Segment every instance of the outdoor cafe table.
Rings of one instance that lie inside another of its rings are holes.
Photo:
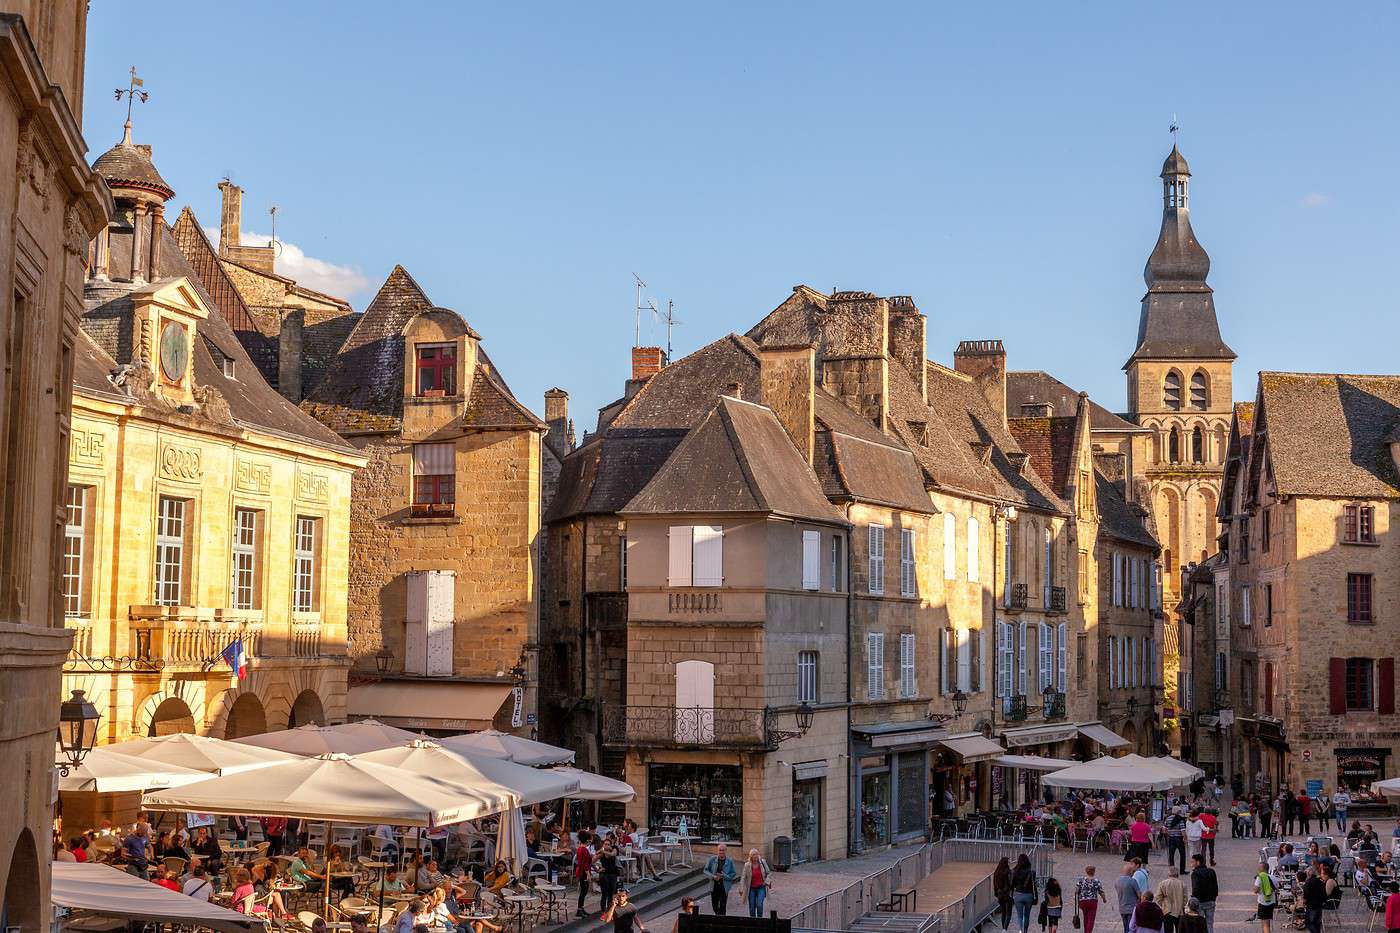
[[[537,883],[534,888],[545,896],[545,908],[548,916],[552,918],[562,905],[560,895],[567,890],[564,885],[553,883]]]
[[[513,907],[514,911],[512,919],[517,925],[517,929],[523,930],[525,905],[535,900],[535,895],[511,894],[505,894],[501,896]]]

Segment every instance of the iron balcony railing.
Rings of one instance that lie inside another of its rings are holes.
[[[1066,612],[1066,587],[1053,586],[1048,588],[1048,598],[1047,611],[1052,612],[1062,613]]]
[[[1067,715],[1066,708],[1066,697],[1064,692],[1051,692],[1042,695],[1043,709],[1043,719],[1048,720],[1064,719]]]
[[[602,738],[605,745],[628,747],[692,747],[775,749],[782,738],[777,734],[777,713],[765,708],[646,706],[628,706],[606,705],[602,711]]]
[[[1003,700],[1003,711],[1005,719],[1010,722],[1026,721],[1028,714],[1027,697],[1023,695],[1006,696]]]
[[[1027,608],[1028,602],[1028,585],[1024,583],[1017,583],[1010,587],[1009,599],[1007,601],[1007,608],[1013,610],[1023,610]]]

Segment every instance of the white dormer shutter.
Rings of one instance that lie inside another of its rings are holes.
[[[970,517],[967,522],[967,580],[976,583],[979,579],[979,523],[977,519]]]
[[[945,580],[954,580],[956,576],[956,518],[951,512],[944,512],[944,574]]]
[[[668,534],[669,554],[668,577],[668,585],[675,587],[692,586],[692,564],[693,526],[670,526]]]
[[[821,532],[812,530],[803,530],[802,535],[802,566],[803,588],[807,590],[820,590],[821,556]]]
[[[723,526],[702,526],[694,526],[693,559],[693,578],[692,585],[699,587],[720,587],[723,582]]]

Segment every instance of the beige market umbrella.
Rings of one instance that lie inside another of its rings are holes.
[[[434,777],[458,785],[490,792],[499,787],[499,807],[497,812],[577,794],[579,782],[575,777],[548,770],[535,769],[500,759],[468,754],[445,747],[432,740],[417,739],[406,744],[356,756],[358,760],[388,765],[420,775]]]
[[[1141,767],[1146,767],[1177,775],[1182,779],[1181,783],[1186,783],[1204,776],[1203,770],[1191,764],[1166,756],[1158,756],[1149,758],[1132,753],[1113,760]]]
[[[295,755],[310,757],[331,754],[357,755],[403,744],[418,738],[416,734],[371,720],[331,726],[323,726],[312,724],[241,738],[235,741],[245,745],[277,750]]]
[[[482,731],[452,736],[437,740],[445,747],[466,753],[504,759],[523,765],[540,766],[572,762],[576,754],[571,750],[491,729]]]
[[[1396,795],[1400,795],[1400,777],[1374,782],[1371,785],[1372,792],[1381,794],[1387,796]]]
[[[181,733],[164,736],[127,741],[106,747],[125,755],[137,757],[149,762],[176,766],[214,774],[226,775],[264,768],[296,759],[289,754],[275,750],[255,747],[211,737]]]
[[[98,792],[102,793],[127,792],[182,785],[209,779],[208,772],[133,756],[117,751],[118,746],[101,746],[88,753],[77,767],[71,768],[68,776],[60,777],[59,790],[66,792]]]
[[[1179,771],[1163,769],[1146,760],[1135,762],[1120,758],[1103,757],[1042,775],[1041,781],[1043,785],[1052,787],[1136,791],[1149,791],[1166,790],[1184,783]]]
[[[557,766],[546,770],[547,772],[569,777],[578,781],[578,790],[567,795],[576,799],[621,802],[631,802],[635,797],[635,790],[627,783],[569,766]]]

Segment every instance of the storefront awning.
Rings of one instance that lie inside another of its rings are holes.
[[[1004,754],[1005,750],[1001,745],[974,731],[945,737],[938,740],[939,745],[958,755],[964,763],[969,763],[994,759]]]
[[[448,680],[382,680],[374,683],[351,686],[347,701],[347,715],[352,718],[373,718],[386,724],[404,728],[460,731],[489,728],[511,692],[510,684],[465,682]]]
[[[1000,733],[1008,748],[1021,747],[1059,742],[1077,738],[1080,730],[1074,723],[1067,724],[1048,724],[1005,729]]]
[[[1048,772],[1061,770],[1077,763],[1070,760],[1037,756],[1003,755],[993,760],[993,764],[1003,767],[1023,769]]]
[[[865,739],[872,749],[889,749],[910,748],[925,746],[948,737],[947,730],[926,721],[869,724],[858,724],[851,727],[852,731]]]
[[[1129,747],[1132,743],[1099,722],[1078,724],[1077,729],[1078,733],[1108,749],[1113,749]]]

